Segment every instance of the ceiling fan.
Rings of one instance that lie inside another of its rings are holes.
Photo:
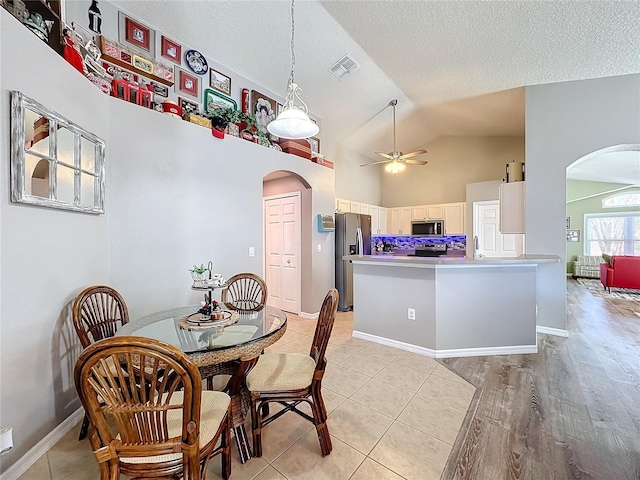
[[[359,166],[366,166],[387,163],[389,164],[384,168],[390,172],[396,174],[405,169],[405,164],[425,165],[429,162],[427,161],[413,159],[413,157],[427,153],[426,149],[420,149],[404,154],[403,152],[397,151],[396,144],[396,133],[395,108],[397,104],[397,100],[395,99],[390,101],[387,107],[391,106],[393,110],[393,151],[388,153],[380,152],[374,152],[386,159],[384,160],[363,164]]]

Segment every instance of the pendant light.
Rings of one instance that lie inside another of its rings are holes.
[[[309,119],[307,106],[300,97],[302,91],[296,83],[294,78],[295,58],[294,45],[295,31],[294,0],[291,1],[291,49],[292,65],[282,112],[278,116],[278,117],[267,125],[267,129],[271,134],[281,138],[290,139],[302,139],[314,136],[319,132],[319,127]]]

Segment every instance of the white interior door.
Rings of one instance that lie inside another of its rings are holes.
[[[523,235],[517,234],[501,234],[499,229],[500,223],[500,214],[499,201],[478,202],[474,202],[474,232],[478,239],[478,246],[477,255],[480,257],[516,257],[522,254],[524,250],[524,244]]]
[[[295,314],[300,313],[301,282],[300,261],[301,226],[300,199],[300,192],[293,193],[272,197],[265,197],[264,202],[265,234],[265,281],[267,285],[268,293],[267,304]]]

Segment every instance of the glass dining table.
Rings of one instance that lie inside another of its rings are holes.
[[[213,375],[227,373],[231,375],[228,385],[228,390],[231,397],[231,409],[232,425],[242,464],[251,458],[251,449],[244,426],[244,421],[249,407],[248,394],[244,385],[245,376],[256,363],[261,352],[284,335],[287,321],[286,313],[269,305],[257,312],[238,312],[236,323],[222,327],[208,325],[204,322],[194,324],[184,322],[188,318],[193,318],[201,305],[191,305],[156,312],[132,321],[124,325],[117,331],[116,336],[137,336],[151,338],[165,342],[178,348],[189,356],[201,371],[203,378],[209,378]]]

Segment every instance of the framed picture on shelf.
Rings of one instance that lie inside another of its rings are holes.
[[[211,112],[214,108],[219,107],[226,107],[231,108],[234,110],[238,109],[236,101],[229,97],[223,94],[212,89],[206,88],[204,96],[204,110],[207,112]]]
[[[201,100],[200,83],[200,78],[196,75],[180,68],[176,66],[175,69],[175,76],[176,80],[174,88],[176,93],[188,95],[199,101]]]
[[[122,12],[118,12],[119,27],[118,32],[119,42],[123,44],[137,49],[155,58],[155,31],[141,23],[131,18]]]
[[[277,117],[277,102],[269,97],[255,90],[251,90],[251,107],[250,114],[255,116],[257,123],[266,129],[267,125]]]
[[[178,97],[178,101],[179,105],[182,109],[183,116],[189,113],[198,113],[200,110],[199,104],[183,98],[182,97]]]
[[[229,96],[231,93],[231,78],[211,68],[210,71],[210,84],[211,88]]]
[[[580,230],[567,230],[566,233],[566,241],[569,242],[580,242]]]
[[[320,139],[316,137],[315,137],[306,138],[310,145],[311,151],[317,154],[320,154]]]
[[[182,46],[176,42],[168,38],[163,35],[161,38],[161,56],[179,65],[181,64],[182,53]]]

